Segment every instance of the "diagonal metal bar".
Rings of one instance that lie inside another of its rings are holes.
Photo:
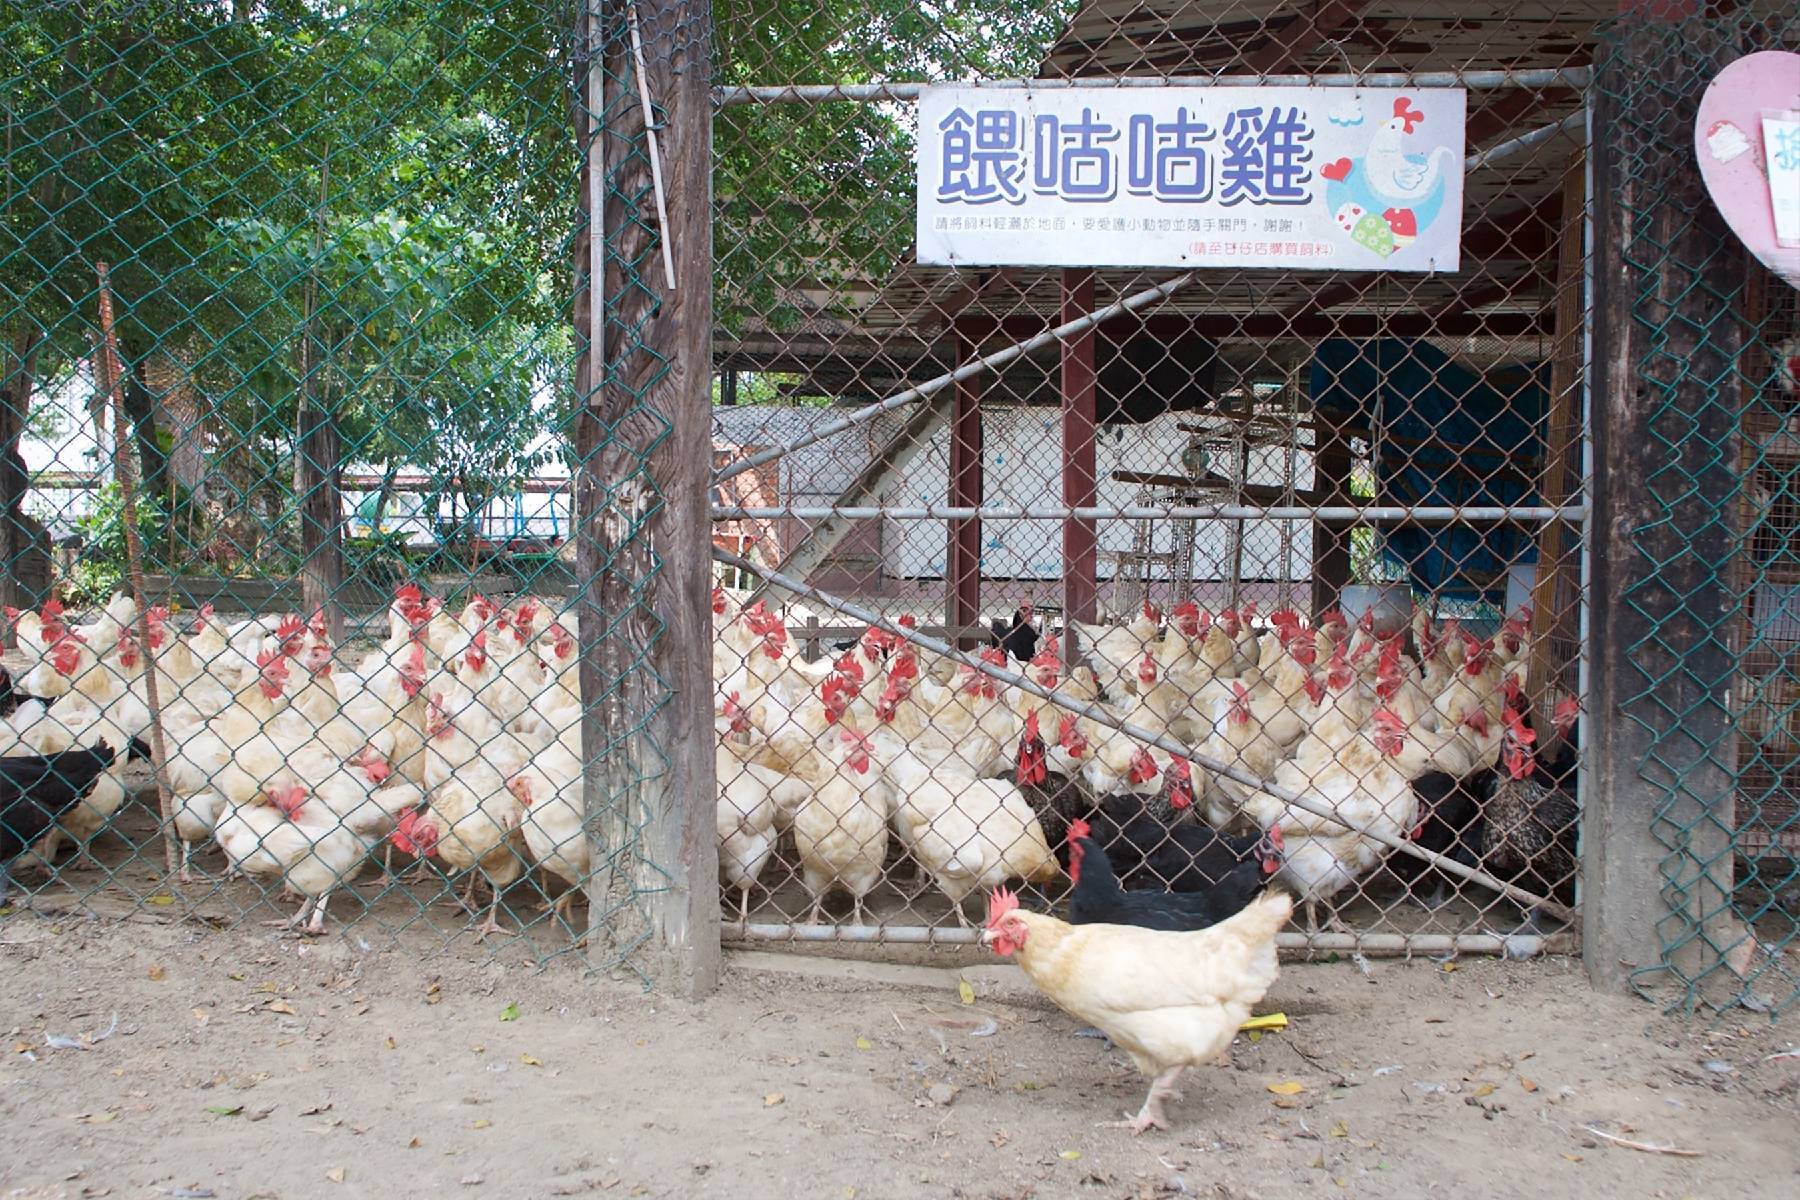
[[[962,380],[1003,365],[1051,343],[1074,336],[1115,317],[1161,301],[1195,280],[1196,274],[1190,271],[1138,292],[1077,319],[1046,330],[1030,338],[975,359],[965,365],[819,427],[783,445],[772,447],[734,462],[714,473],[714,483],[732,478],[781,457],[876,419],[885,413],[933,395]]]
[[[1043,687],[1022,674],[1002,668],[863,607],[714,546],[713,560],[758,576],[818,604],[953,661],[1174,756],[1196,763],[1214,774],[1255,789],[1396,850],[1403,851],[1457,877],[1483,885],[1523,905],[1538,908],[1564,921],[1574,921],[1577,914],[1570,908],[1393,835],[1349,822],[1329,805],[1262,778],[1238,766],[1217,760],[1165,734],[1125,721],[1098,705],[1083,702]]]
[[[1586,117],[1585,111],[1578,110],[1560,120],[1537,128],[1465,157],[1464,172],[1473,172],[1500,159],[1533,147],[1566,132],[1571,132],[1583,128]]]

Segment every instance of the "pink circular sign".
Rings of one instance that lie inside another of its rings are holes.
[[[1800,288],[1800,237],[1795,236],[1795,221],[1800,219],[1800,145],[1793,130],[1800,127],[1800,55],[1782,50],[1752,53],[1730,64],[1713,79],[1701,101],[1695,129],[1696,154],[1708,192],[1733,231],[1760,261],[1791,285]]]

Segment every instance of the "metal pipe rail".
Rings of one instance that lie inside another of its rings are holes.
[[[806,520],[891,518],[902,520],[962,519],[1033,520],[1094,519],[1267,519],[1316,520],[1328,522],[1404,521],[1422,523],[1586,521],[1586,505],[1560,506],[1332,506],[1164,505],[1091,506],[1023,505],[963,506],[936,505],[837,505],[714,506],[712,514],[715,521],[790,518]]]
[[[1573,932],[1509,935],[1485,933],[1447,934],[1343,933],[1321,931],[1317,933],[1281,932],[1275,942],[1282,949],[1353,952],[1385,956],[1467,953],[1528,958],[1544,954],[1568,954],[1578,949],[1579,939]],[[980,929],[918,926],[839,925],[728,921],[721,926],[722,934],[744,940],[819,943],[886,943],[972,946],[979,943]]]
[[[1282,74],[1054,79],[961,80],[944,82],[966,87],[999,90],[1055,91],[1076,88],[1237,88],[1267,86],[1352,88],[1460,87],[1478,90],[1513,88],[1538,89],[1553,87],[1585,88],[1592,79],[1590,67],[1512,70],[1502,69],[1350,74]],[[917,82],[888,82],[865,84],[812,84],[725,86],[714,88],[714,105],[721,107],[753,103],[890,102],[915,102],[928,84]]]
[[[1522,904],[1571,922],[1577,917],[1572,909],[1394,835],[1351,823],[1329,805],[1259,777],[1236,765],[1223,763],[1170,737],[1122,720],[1099,705],[1083,702],[1043,687],[1022,674],[999,667],[901,625],[876,612],[820,590],[807,583],[761,566],[714,546],[712,559],[758,576],[782,588],[974,670],[1174,756],[1196,763],[1214,774],[1255,789],[1390,848],[1405,852],[1457,877],[1478,883]]]

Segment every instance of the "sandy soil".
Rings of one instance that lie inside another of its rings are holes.
[[[1075,1025],[1004,970],[972,968],[975,1003],[962,1004],[953,970],[799,964],[826,977],[765,970],[766,956],[732,955],[722,991],[698,1005],[573,970],[360,950],[354,936],[309,941],[148,917],[119,922],[25,913],[0,919],[0,1110],[8,1152],[0,1163],[0,1197],[704,1196],[786,1198],[1288,1196],[1732,1197],[1789,1193],[1800,1185],[1800,1059],[1766,1059],[1796,1040],[1783,1026],[1665,1018],[1643,1001],[1594,996],[1570,962],[1376,962],[1368,979],[1350,964],[1289,964],[1265,1008],[1289,1013],[1291,1028],[1235,1045],[1232,1066],[1190,1074],[1172,1132],[1140,1138],[1094,1126],[1141,1100],[1142,1084],[1119,1053],[1072,1035]],[[1581,1127],[1698,1152],[1690,1159],[1611,1146]],[[47,1045],[46,1034],[79,1039],[80,1048]]]

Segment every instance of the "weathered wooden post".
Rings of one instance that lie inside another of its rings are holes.
[[[1739,393],[1733,372],[1743,328],[1730,306],[1741,292],[1744,258],[1700,184],[1692,129],[1704,84],[1735,53],[1708,39],[1704,24],[1649,10],[1626,16],[1598,70],[1594,102],[1594,365],[1591,419],[1594,448],[1591,593],[1591,728],[1585,741],[1592,765],[1582,824],[1584,957],[1596,986],[1624,988],[1637,969],[1670,968],[1690,986],[1707,976],[1743,934],[1730,910],[1735,777],[1730,762],[1733,600],[1728,569],[1734,548]]]
[[[645,942],[635,961],[667,989],[696,996],[716,986],[719,958],[710,607],[711,79],[711,8],[707,0],[589,0],[583,33],[586,79],[578,127],[588,148],[584,170],[584,228],[577,245],[578,412],[575,419],[577,578],[588,834],[594,873],[589,881],[589,956],[605,963]]]

